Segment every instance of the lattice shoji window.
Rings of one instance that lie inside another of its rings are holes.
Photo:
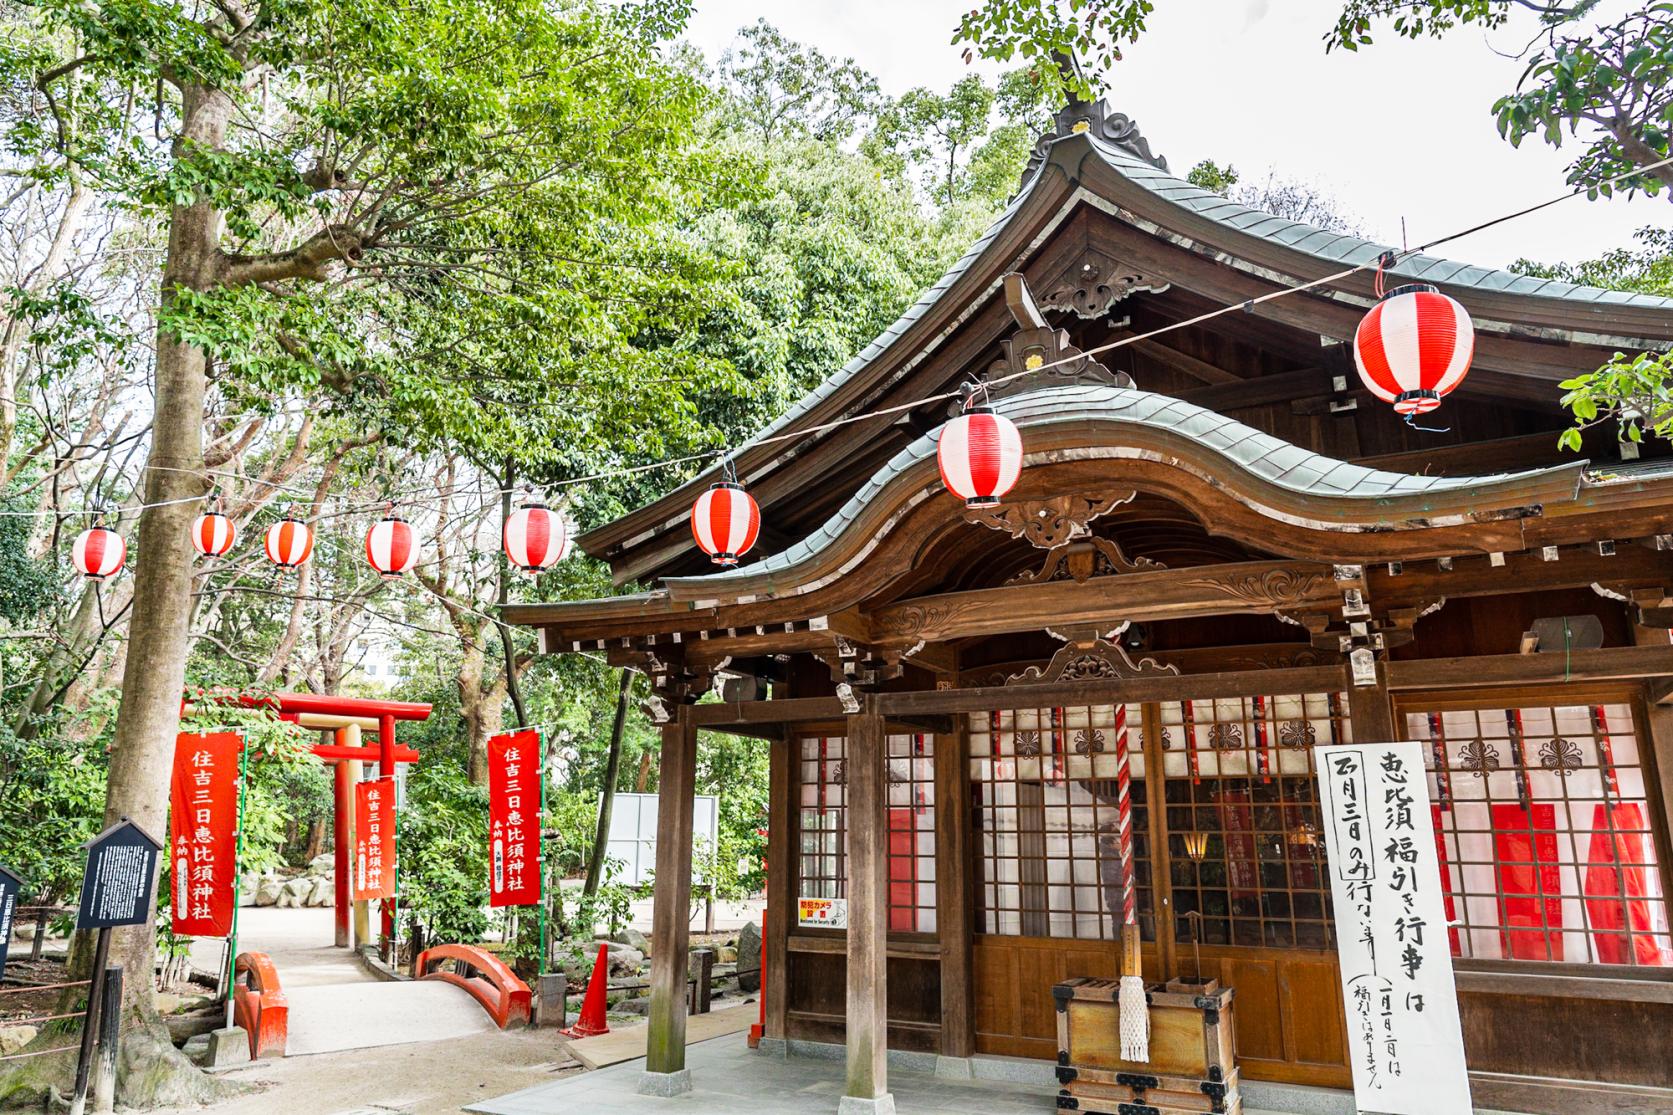
[[[1460,957],[1661,967],[1673,965],[1667,903],[1632,711],[1627,704],[1603,702],[1484,707],[1450,711],[1407,711],[1407,737],[1425,741],[1453,954]]]
[[[1159,705],[1176,937],[1191,940],[1193,911],[1199,913],[1204,943],[1264,947],[1333,948],[1330,892],[1312,752],[1314,746],[1351,742],[1345,698],[1342,694],[1273,695],[1166,702]],[[1187,856],[1184,835],[1194,830],[1208,834],[1203,862],[1195,863]]]
[[[970,770],[976,854],[978,932],[993,934],[1094,939],[1118,939],[1123,921],[1123,879],[1119,845],[1117,741],[1125,730],[1130,764],[1130,795],[1138,921],[1144,938],[1155,938],[1148,815],[1145,800],[1141,705],[1048,708],[972,714],[969,724]]]
[[[893,932],[934,932],[936,928],[936,896],[933,737],[926,735],[888,735],[888,822],[887,855],[889,927]],[[824,737],[799,740],[799,827],[798,894],[806,897],[845,898],[847,824],[846,791],[848,754],[843,737]]]

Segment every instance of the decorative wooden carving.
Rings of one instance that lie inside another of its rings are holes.
[[[1275,609],[1299,605],[1311,599],[1317,586],[1326,579],[1324,574],[1281,569],[1257,573],[1237,574],[1219,578],[1206,578],[1189,582],[1192,586],[1217,591],[1252,604],[1269,605]]]
[[[1068,543],[1050,550],[1040,570],[1019,572],[1008,580],[1006,584],[1033,584],[1071,580],[1082,584],[1091,578],[1145,570],[1164,569],[1165,565],[1147,558],[1129,558],[1115,541],[1092,536],[1087,539]]]
[[[978,602],[964,602],[941,605],[906,605],[878,614],[877,625],[879,635],[891,637],[913,637],[932,627],[939,627],[983,606]]]
[[[644,651],[642,668],[650,680],[651,692],[645,703],[645,711],[654,724],[667,724],[674,720],[679,704],[694,704],[708,689],[712,682],[711,670],[688,666],[678,648],[649,648]]]
[[[1034,175],[1049,156],[1052,144],[1062,138],[1073,134],[1088,133],[1107,144],[1116,146],[1164,171],[1168,170],[1165,158],[1152,153],[1136,122],[1124,114],[1111,111],[1104,101],[1089,103],[1076,100],[1069,103],[1056,116],[1053,127],[1038,138],[1021,179],[1024,184]]]
[[[1132,265],[1094,249],[1088,249],[1081,257],[1054,280],[1041,286],[1045,293],[1039,304],[1045,309],[1072,312],[1083,318],[1094,319],[1106,315],[1113,305],[1135,292],[1163,293],[1171,284],[1152,276]]]
[[[1066,681],[1110,679],[1179,674],[1178,667],[1161,665],[1154,658],[1146,657],[1135,663],[1121,646],[1099,639],[1090,643],[1072,642],[1060,649],[1045,667],[1031,667],[1006,679],[1005,685],[1022,685]]]
[[[1089,536],[1091,522],[1118,506],[1135,499],[1136,491],[1129,490],[1096,497],[1074,494],[1059,496],[1047,500],[1014,502],[986,508],[966,509],[965,520],[1008,533],[1012,538],[1020,538],[1041,549],[1052,549],[1072,540]]]

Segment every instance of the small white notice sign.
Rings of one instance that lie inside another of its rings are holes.
[[[1424,759],[1418,742],[1320,747],[1315,750],[1329,859],[1350,1062],[1358,1111],[1395,1115],[1468,1115],[1472,1112]]]

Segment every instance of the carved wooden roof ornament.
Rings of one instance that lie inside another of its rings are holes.
[[[1001,343],[1002,356],[986,369],[989,398],[999,399],[1046,387],[1070,384],[1088,384],[1131,388],[1134,382],[1126,373],[1113,371],[1070,344],[1067,331],[1052,327],[1045,317],[1023,276],[1014,272],[1004,276],[1004,287],[1007,304],[1019,325],[1017,332]],[[961,404],[955,402],[949,413],[955,413]]]
[[[1091,578],[1167,568],[1164,564],[1147,558],[1129,558],[1115,540],[1093,536],[1085,539],[1068,542],[1049,551],[1040,569],[1021,572],[1008,579],[1007,584],[1035,584],[1068,580],[1084,583]]]
[[[1021,178],[1021,183],[1026,184],[1049,157],[1052,144],[1067,136],[1086,133],[1107,144],[1115,146],[1165,172],[1168,168],[1166,159],[1153,153],[1135,121],[1123,113],[1112,111],[1103,99],[1094,102],[1072,101],[1056,114],[1052,127],[1039,136]]]
[[[1041,286],[1044,294],[1040,304],[1044,309],[1072,312],[1083,318],[1092,319],[1106,315],[1114,304],[1136,292],[1163,293],[1171,284],[1096,249],[1089,248],[1052,281]]]
[[[1136,494],[1133,489],[1097,496],[1068,494],[1045,500],[1012,502],[993,507],[967,509],[964,516],[967,521],[1002,531],[1042,549],[1052,549],[1074,540],[1089,537],[1091,533],[1090,523],[1113,509],[1134,499]]]
[[[1005,685],[1025,685],[1067,681],[1116,679],[1179,674],[1178,666],[1163,666],[1153,657],[1143,657],[1136,664],[1120,645],[1098,638],[1089,641],[1078,639],[1068,643],[1056,653],[1045,667],[1031,667],[1009,678]]]

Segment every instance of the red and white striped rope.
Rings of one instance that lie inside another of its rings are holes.
[[[1131,784],[1128,730],[1125,704],[1116,704],[1115,709],[1115,740],[1118,769],[1118,835],[1120,862],[1122,874],[1124,925],[1136,924],[1136,895],[1132,821]]]

